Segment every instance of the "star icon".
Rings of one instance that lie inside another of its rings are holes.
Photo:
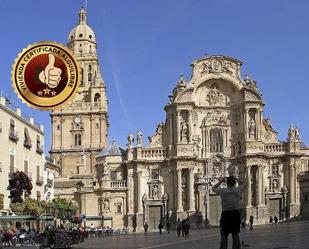
[[[41,91],[39,91],[37,92],[38,96],[42,96],[43,92]]]
[[[57,94],[55,93],[57,92],[53,91],[51,92],[52,96],[55,96]]]
[[[49,95],[50,94],[50,90],[52,90],[46,87],[47,88],[43,89],[44,95]]]

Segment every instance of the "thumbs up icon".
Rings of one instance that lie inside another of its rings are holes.
[[[54,55],[50,53],[48,56],[49,61],[47,66],[46,67],[39,75],[39,80],[43,83],[48,85],[48,87],[53,88],[57,87],[61,79],[61,75],[62,71],[61,69],[54,66],[55,62],[55,57]]]

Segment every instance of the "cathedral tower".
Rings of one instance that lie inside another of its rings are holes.
[[[74,99],[60,109],[55,110],[51,113],[52,131],[52,137],[51,156],[61,168],[61,176],[64,177],[75,175],[80,175],[93,174],[94,170],[95,158],[103,147],[106,147],[108,142],[108,105],[105,84],[101,76],[97,53],[97,45],[94,31],[87,25],[87,12],[82,8],[79,13],[79,23],[69,34],[67,47],[72,51],[79,62],[81,67],[81,80],[79,89]]]

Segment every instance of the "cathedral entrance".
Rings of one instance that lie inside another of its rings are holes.
[[[280,219],[282,218],[280,214],[281,214],[280,210],[282,209],[281,206],[281,199],[279,198],[275,198],[277,199],[270,199],[269,202],[268,206],[269,216],[270,216],[274,217],[275,215]]]
[[[148,224],[150,229],[157,229],[160,222],[162,218],[162,206],[149,206],[149,213]]]
[[[219,225],[220,218],[221,214],[222,207],[221,206],[221,199],[219,195],[210,195],[209,198],[209,215],[208,217],[210,224],[215,225]]]

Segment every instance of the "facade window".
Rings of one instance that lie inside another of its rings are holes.
[[[92,80],[92,73],[88,73],[88,82],[91,82]]]
[[[40,191],[37,191],[37,201],[41,201],[41,195]]]
[[[24,160],[24,172],[28,177],[28,161],[26,160]]]
[[[275,164],[277,165],[272,165],[272,174],[275,175],[279,175],[279,165]]]
[[[210,130],[210,152],[213,153],[219,152],[223,152],[223,139],[222,130],[217,128]]]
[[[81,135],[79,132],[78,134],[75,134],[74,138],[75,136],[74,142],[75,146],[80,146],[81,144]]]
[[[91,65],[88,65],[88,70],[90,73],[92,69]]]
[[[24,128],[24,146],[29,149],[31,148],[31,139],[29,135],[28,129],[26,128]]]
[[[10,173],[13,173],[15,168],[15,164],[14,166],[15,160],[15,156],[14,155],[10,155]]]
[[[110,174],[111,175],[111,179],[112,181],[116,181],[117,179],[117,172],[115,171],[111,171]]]
[[[57,131],[60,131],[60,125],[58,123],[57,127]]]
[[[304,197],[305,200],[303,201],[308,202],[308,194],[305,194],[305,199]]]
[[[155,179],[158,180],[159,178],[159,171],[157,170],[152,170],[151,173],[151,179]]]
[[[37,180],[40,180],[40,167],[41,166],[37,165]]]
[[[83,86],[84,77],[84,73],[82,67],[81,70],[81,81],[80,85]]]
[[[96,93],[94,97],[94,102],[99,102],[100,100],[100,94],[98,93]]]

